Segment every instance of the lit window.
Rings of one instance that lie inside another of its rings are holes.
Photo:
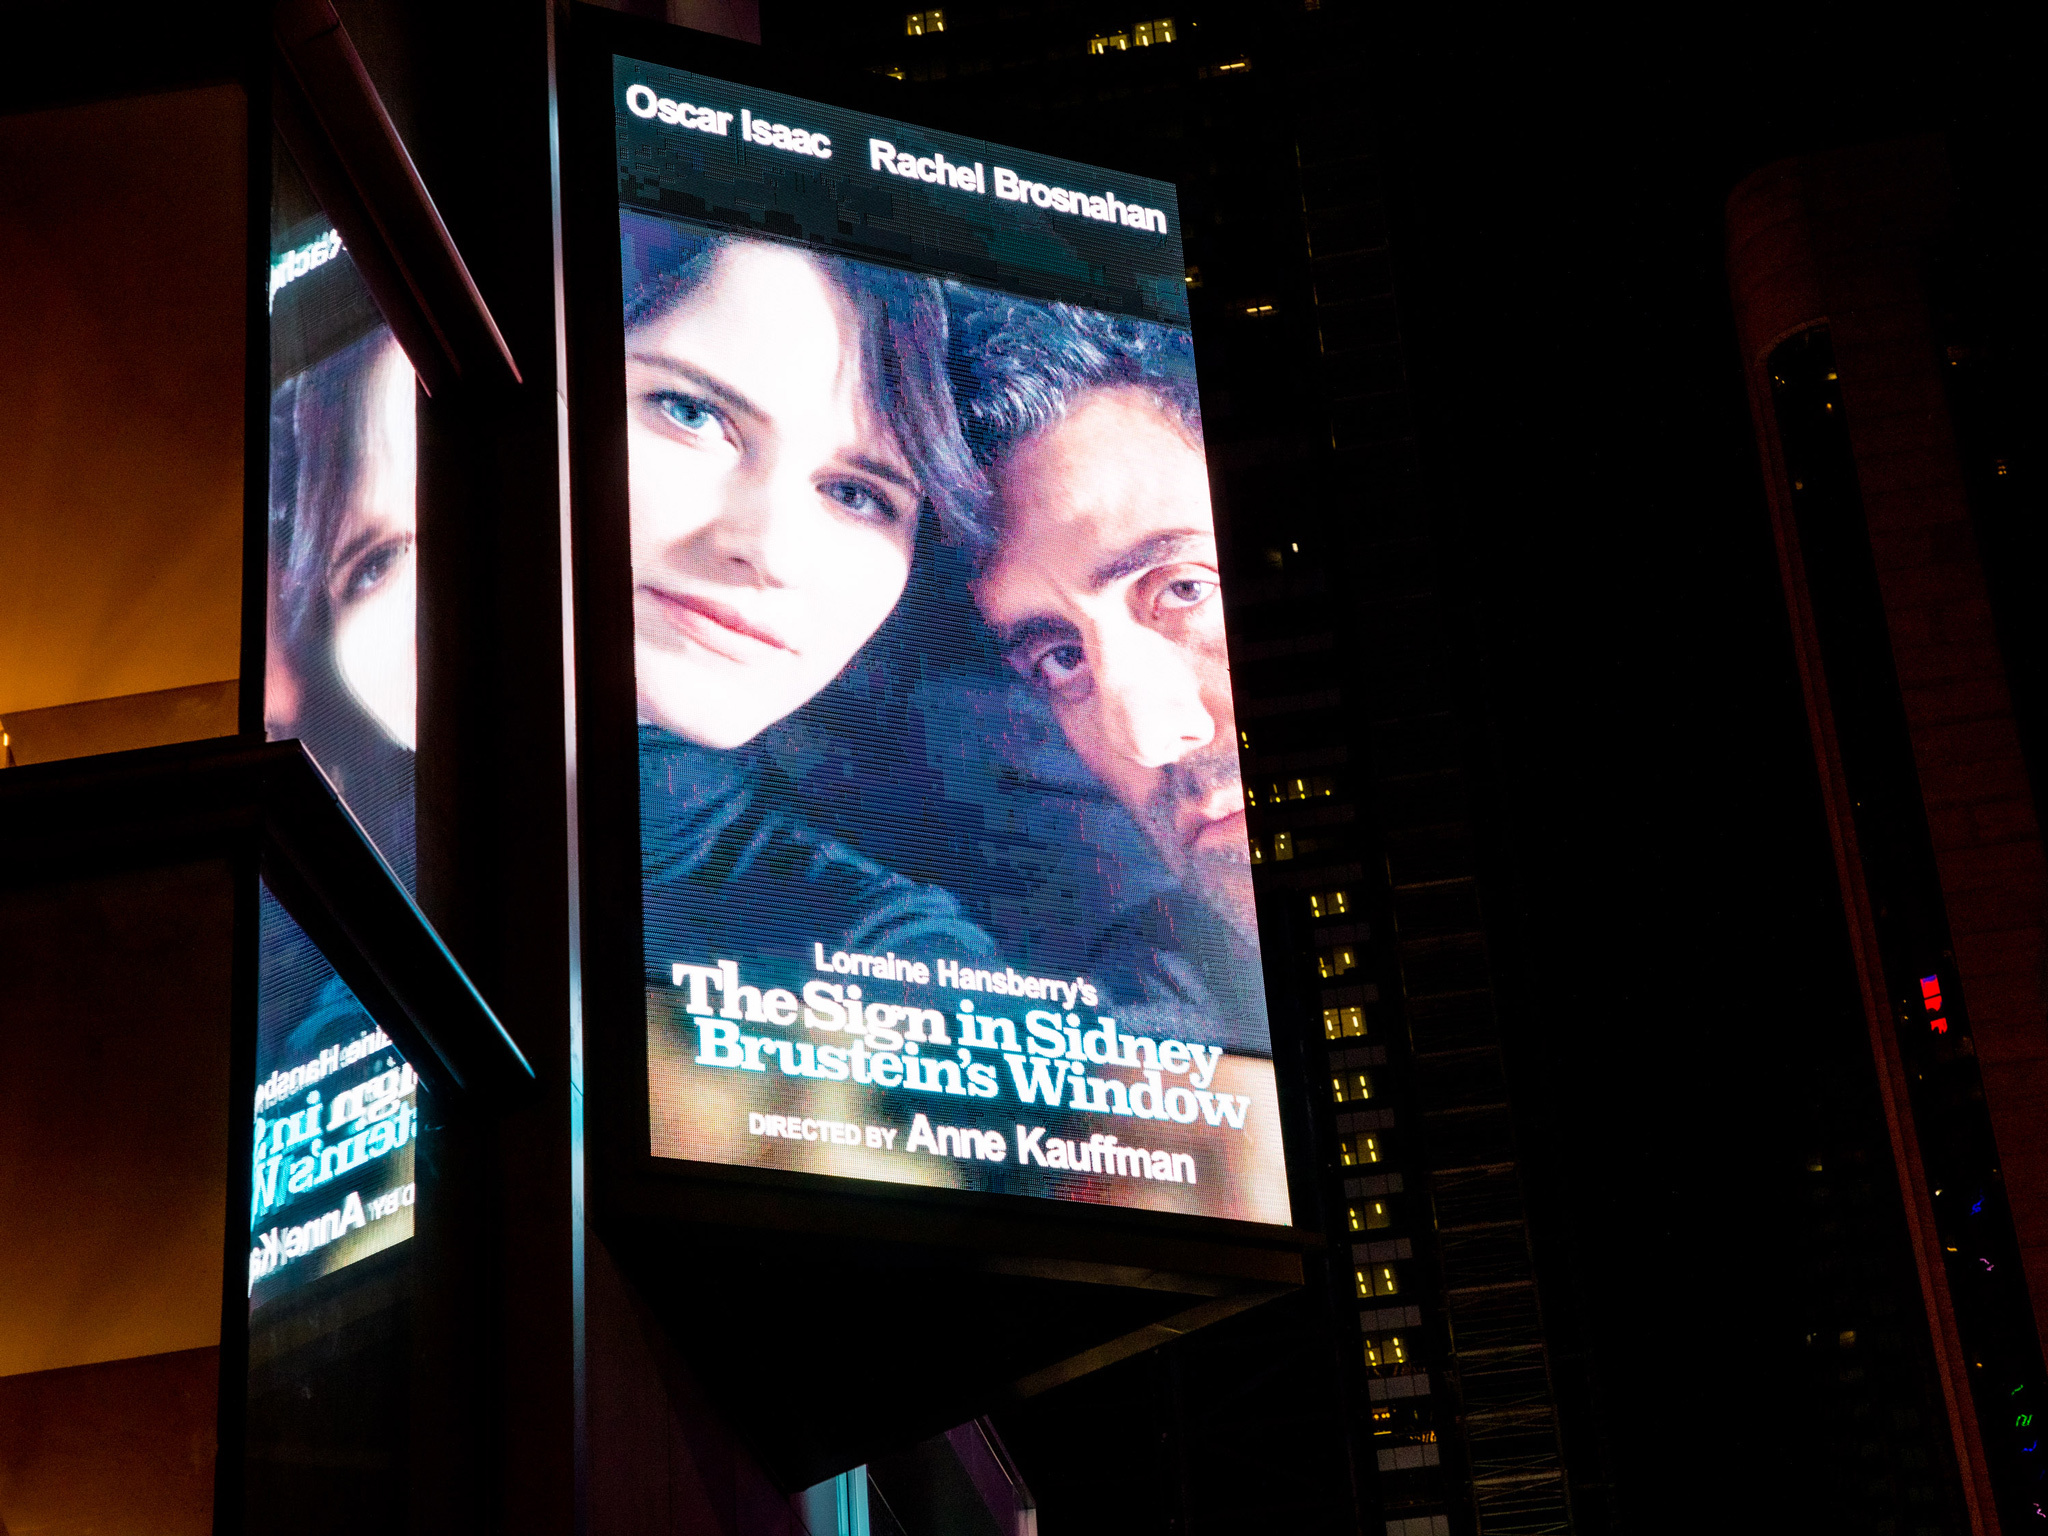
[[[931,10],[911,13],[906,16],[906,36],[919,36],[942,33],[945,29],[945,18],[943,10]]]
[[[1089,43],[1089,54],[1099,55],[1114,51],[1126,51],[1130,46],[1130,39],[1128,34],[1120,32],[1114,34],[1093,36]]]
[[[1311,917],[1316,919],[1347,915],[1349,911],[1348,893],[1342,889],[1319,893],[1311,893],[1308,898]]]
[[[906,78],[905,69],[901,66],[891,66],[879,71],[884,76],[900,81]]]
[[[1361,1007],[1353,1006],[1342,1008],[1327,1008],[1323,1010],[1323,1020],[1327,1039],[1332,1040],[1348,1037],[1360,1037],[1366,1034],[1365,1016]]]
[[[1349,1167],[1376,1164],[1381,1161],[1381,1152],[1375,1135],[1361,1134],[1345,1141],[1341,1148],[1342,1166]]]
[[[1318,974],[1325,980],[1346,974],[1357,966],[1355,949],[1345,944],[1317,954]]]
[[[1248,316],[1257,317],[1267,317],[1275,313],[1275,306],[1270,302],[1251,302],[1244,306],[1243,313]]]
[[[1334,780],[1326,776],[1318,776],[1313,778],[1299,777],[1268,782],[1268,792],[1273,802],[1302,800],[1327,797],[1333,794]],[[1294,547],[1298,553],[1298,542]]]
[[[1378,1295],[1385,1296],[1398,1293],[1399,1287],[1396,1268],[1391,1265],[1381,1265],[1374,1268],[1375,1290]]]
[[[1376,1369],[1406,1365],[1405,1348],[1401,1335],[1368,1335],[1364,1344],[1367,1366]],[[1391,1410],[1375,1410],[1375,1412],[1385,1411],[1391,1416]]]
[[[1273,842],[1273,856],[1276,861],[1291,860],[1294,856],[1294,849],[1291,834],[1284,832],[1274,833]]]
[[[1391,1225],[1390,1213],[1385,1200],[1372,1200],[1348,1205],[1349,1229],[1356,1232],[1383,1229]]]
[[[1144,47],[1155,43],[1167,44],[1175,41],[1174,23],[1169,17],[1138,23],[1133,29],[1133,46]]]
[[[1250,751],[1252,747],[1248,730],[1240,729],[1240,738],[1241,750]],[[1199,286],[1199,268],[1190,268],[1191,280],[1191,286]]]
[[[1265,863],[1262,840],[1255,837],[1249,840],[1250,854],[1250,862],[1255,865]]]
[[[1333,1100],[1339,1104],[1361,1102],[1372,1097],[1371,1075],[1362,1072],[1333,1075]]]
[[[1365,1298],[1389,1296],[1399,1294],[1399,1285],[1395,1267],[1389,1264],[1357,1266],[1355,1273],[1358,1298]]]
[[[1202,284],[1201,268],[1197,265],[1190,265],[1185,270],[1185,285],[1191,289],[1200,288]]]

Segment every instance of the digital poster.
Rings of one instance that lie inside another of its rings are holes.
[[[270,740],[299,739],[402,885],[414,884],[416,438],[414,373],[330,223],[317,216],[276,231],[269,288],[272,338],[265,721]],[[251,1308],[412,1235],[418,1107],[416,1074],[267,887],[260,917],[257,1092],[252,1109]]]
[[[618,57],[615,67],[651,1146],[654,1157],[1285,1224],[1290,1221],[1177,202],[1171,186]]]
[[[259,967],[258,1068],[251,1141],[252,1186],[248,1286],[251,1311],[291,1289],[411,1237],[416,1196],[414,1155],[419,1131],[419,1084],[414,1070],[265,887],[261,892],[264,963]]]

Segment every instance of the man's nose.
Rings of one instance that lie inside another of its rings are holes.
[[[1130,631],[1101,646],[1097,677],[1107,726],[1120,752],[1142,767],[1162,767],[1206,746],[1216,735],[1216,724],[1202,697],[1196,660],[1185,648],[1143,626],[1133,625]]]

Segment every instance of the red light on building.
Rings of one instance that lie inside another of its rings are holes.
[[[1938,976],[1928,976],[1920,978],[1926,1010],[1931,1013],[1940,1011],[1942,1007],[1942,996]]]

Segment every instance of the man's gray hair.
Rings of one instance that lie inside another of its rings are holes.
[[[1016,447],[1065,418],[1079,398],[1098,389],[1130,388],[1147,394],[1199,447],[1204,439],[1191,341],[1185,330],[1059,303],[1022,300],[948,283],[954,350],[953,370],[963,431],[976,462],[993,482]],[[1000,537],[1000,507],[992,509],[995,534]]]

